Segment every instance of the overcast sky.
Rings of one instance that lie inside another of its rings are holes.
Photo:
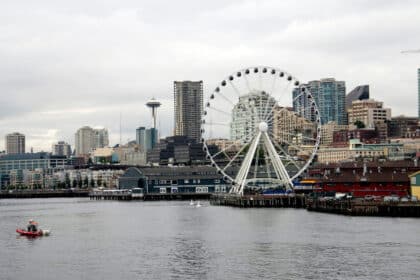
[[[295,1],[179,0],[175,1],[85,0],[60,1],[54,0],[26,0],[12,1],[0,0],[0,150],[4,150],[4,136],[8,133],[18,131],[26,135],[28,149],[50,151],[52,142],[64,140],[74,145],[74,134],[78,128],[85,125],[109,128],[111,145],[119,142],[120,111],[122,115],[122,141],[135,140],[135,127],[151,125],[151,117],[144,103],[153,96],[163,102],[159,112],[161,136],[171,135],[173,128],[173,80],[204,80],[205,95],[224,77],[241,68],[257,65],[269,65],[286,70],[303,81],[332,77],[346,82],[347,92],[360,84],[371,84],[371,97],[383,101],[387,107],[391,107],[393,115],[417,116],[417,85],[416,70],[420,65],[420,54],[400,54],[403,49],[420,49],[420,1],[398,1],[376,0],[352,1]]]

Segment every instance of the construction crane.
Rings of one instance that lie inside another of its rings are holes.
[[[402,54],[415,53],[420,53],[420,49],[416,49],[418,50],[405,50],[401,51]]]

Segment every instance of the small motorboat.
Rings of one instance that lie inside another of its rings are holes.
[[[189,205],[192,206],[196,205],[195,204],[193,200],[191,200]]]
[[[201,207],[202,206],[199,201],[198,201],[196,205],[196,207]]]
[[[34,232],[25,230],[23,229],[16,229],[16,232],[23,236],[34,237],[43,236],[47,236],[51,233],[50,232],[49,230],[39,230]]]

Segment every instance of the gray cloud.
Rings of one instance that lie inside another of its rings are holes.
[[[173,128],[173,80],[203,80],[206,93],[231,72],[250,65],[271,65],[286,69],[303,81],[331,77],[346,81],[348,90],[359,84],[371,83],[371,95],[391,106],[394,114],[416,115],[417,102],[416,87],[416,68],[420,66],[420,55],[400,55],[401,49],[420,48],[420,19],[418,15],[420,8],[418,1],[273,1],[136,1],[79,1],[64,2],[46,0],[42,1],[6,1],[0,11],[0,92],[3,101],[0,105],[0,150],[3,146],[4,135],[15,130],[27,134],[28,147],[33,146],[35,150],[49,150],[51,142],[60,139],[73,143],[74,132],[83,125],[102,126],[110,128],[112,145],[119,141],[119,115],[122,111],[122,140],[134,139],[135,128],[140,125],[150,125],[150,114],[144,103],[153,96],[164,102],[160,112],[161,136],[170,135]]]

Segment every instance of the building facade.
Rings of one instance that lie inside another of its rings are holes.
[[[157,129],[153,128],[147,129],[144,127],[140,127],[136,129],[136,142],[140,147],[142,151],[146,152],[154,148],[158,142],[158,133]]]
[[[58,143],[52,145],[52,155],[57,156],[63,156],[67,157],[67,158],[71,156],[71,152],[72,153],[70,144],[67,143],[63,141],[58,141]]]
[[[201,118],[203,110],[203,81],[174,81],[174,98],[175,120],[175,136],[186,136],[197,141],[198,142],[201,137]]]
[[[25,135],[17,132],[6,135],[5,139],[6,145],[6,153],[9,154],[24,154],[25,152]]]
[[[248,94],[239,97],[239,102],[232,108],[232,119],[230,125],[230,139],[234,141],[239,141],[242,143],[249,142],[253,136],[253,132],[257,129],[260,119],[264,116],[270,120],[268,123],[268,131],[272,133],[272,126],[271,121],[273,118],[273,110],[270,109],[275,106],[276,102],[275,99],[265,92],[257,91],[253,91]]]
[[[311,81],[306,84],[303,84],[293,90],[292,94],[293,96],[293,110],[300,115],[311,121],[315,121],[314,111],[310,109],[311,103],[307,95],[307,92],[302,92],[302,88],[308,89],[317,104],[321,119],[321,123],[324,124],[328,123],[329,121],[333,121],[340,125],[348,124],[345,109],[346,87],[344,81],[337,81],[333,78],[327,78],[325,79]]]
[[[80,156],[87,155],[92,152],[93,149],[98,148],[103,148],[109,146],[109,141],[108,130],[104,128],[98,129],[94,129],[88,126],[84,126],[77,131],[75,135],[75,150],[76,156]]]
[[[370,98],[370,94],[369,85],[360,85],[355,88],[350,92],[347,94],[346,99],[346,112],[352,106],[352,102],[358,100],[365,100]]]
[[[418,87],[418,117],[420,120],[420,68],[418,68],[417,71]]]

